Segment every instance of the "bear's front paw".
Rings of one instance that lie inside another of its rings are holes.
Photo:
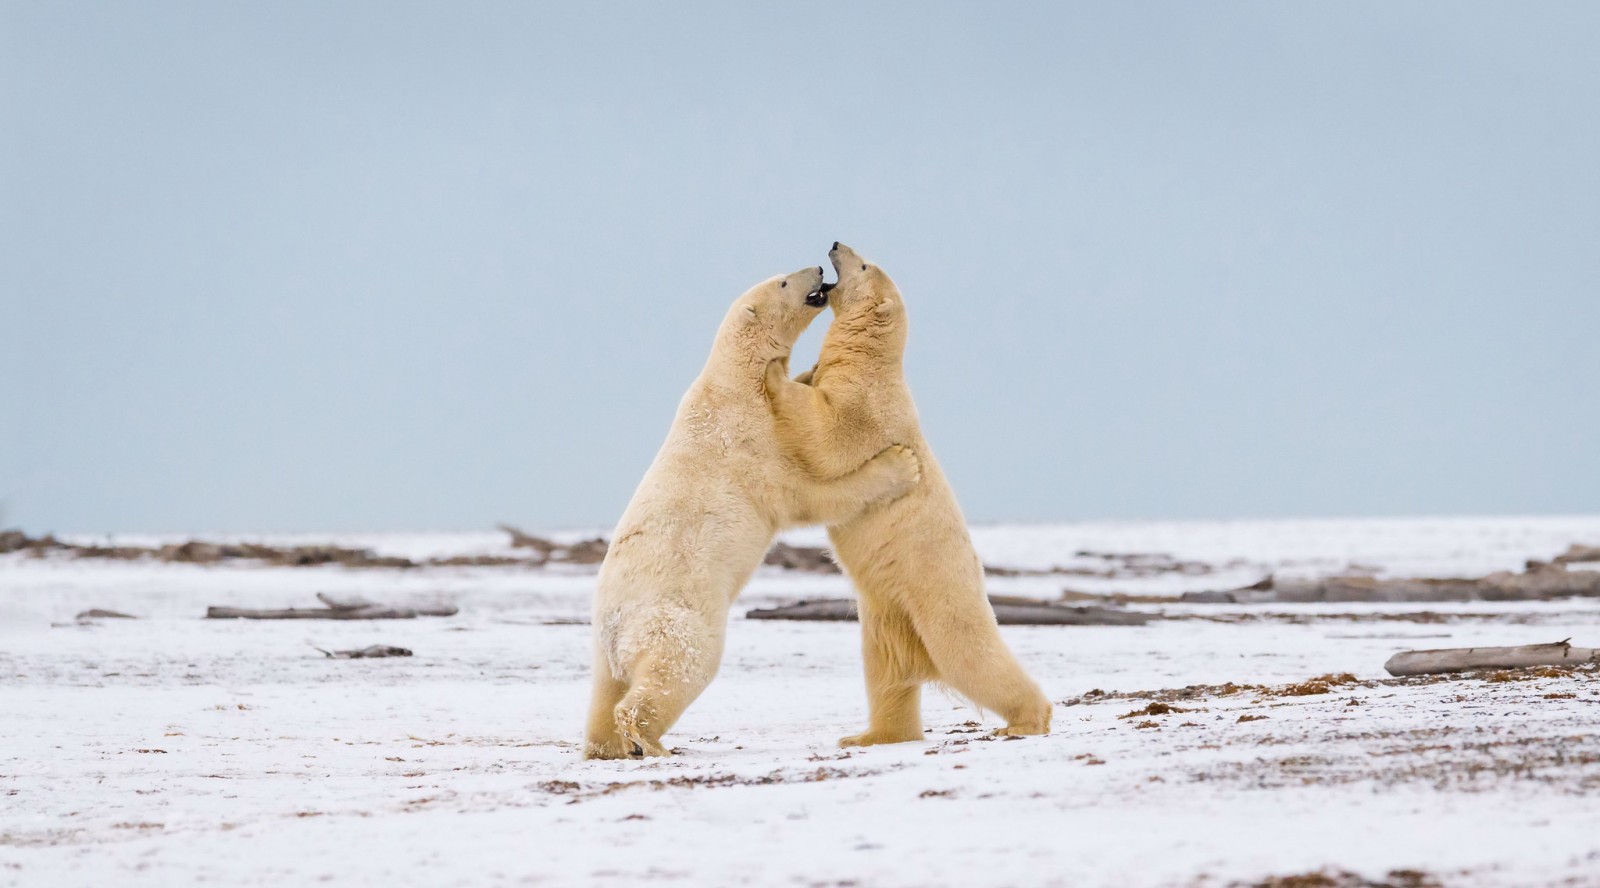
[[[898,497],[910,491],[920,482],[922,476],[920,460],[911,448],[901,445],[892,445],[880,454],[877,458],[885,467],[893,481],[890,493],[890,497]]]
[[[770,397],[778,397],[782,392],[784,386],[790,383],[787,373],[787,360],[772,360],[767,363],[765,375],[765,387]]]
[[[994,731],[994,736],[1007,737],[1014,737],[1047,735],[1049,731],[1049,724],[1012,724]]]
[[[995,731],[996,736],[1014,737],[1044,735],[1050,732],[1053,708],[1049,702],[1041,698],[1022,712],[1015,713],[1006,727]]]
[[[625,742],[619,736],[599,741],[587,741],[584,748],[584,759],[589,760],[617,760],[635,757],[633,745]]]

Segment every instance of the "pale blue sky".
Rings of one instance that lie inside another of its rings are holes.
[[[1597,511],[1600,489],[1600,3],[867,4],[116,3],[6,2],[0,11],[0,522],[54,531],[475,528],[503,519],[538,527],[611,524],[653,455],[728,303],[751,282],[824,259],[835,238],[879,261],[901,284],[913,319],[908,368],[927,432],[972,520]],[[826,315],[800,346],[814,356]]]

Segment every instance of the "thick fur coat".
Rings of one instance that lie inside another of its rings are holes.
[[[1016,660],[1001,637],[983,585],[983,571],[955,497],[923,437],[902,365],[907,335],[906,307],[897,288],[883,271],[836,242],[830,255],[840,279],[829,295],[835,314],[816,367],[796,380],[788,379],[786,363],[774,362],[768,366],[767,384],[783,449],[817,475],[840,473],[895,442],[912,447],[920,460],[922,481],[905,497],[828,527],[837,556],[858,589],[869,712],[868,729],[840,741],[845,747],[922,739],[920,693],[923,682],[938,681],[1007,721],[1001,735],[1048,733],[1052,710],[1049,701]]]
[[[815,475],[778,447],[774,412],[765,393],[764,376],[769,363],[785,365],[793,343],[821,309],[822,268],[812,268],[763,282],[739,297],[722,323],[706,366],[683,398],[669,434],[622,517],[598,577],[594,611],[594,684],[584,750],[588,759],[665,755],[661,738],[713,678],[719,666],[729,607],[760,563],[778,530],[795,525],[847,521],[869,506],[902,495],[919,481],[919,462],[910,449],[886,444],[842,470]]]

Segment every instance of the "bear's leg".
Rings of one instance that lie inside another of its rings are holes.
[[[996,733],[1008,736],[1048,734],[1053,710],[1047,698],[1016,660],[1001,637],[990,605],[980,589],[950,596],[928,595],[919,597],[911,611],[912,619],[941,681],[983,709],[995,712],[1007,720],[1007,726]]]
[[[921,684],[934,675],[928,654],[918,638],[908,615],[899,606],[862,596],[859,607],[863,636],[863,655],[869,707],[869,727],[865,732],[840,739],[839,746],[848,747],[922,740],[924,736],[920,707]]]
[[[585,759],[617,759],[630,757],[633,747],[624,740],[618,728],[614,715],[615,709],[628,690],[627,683],[614,677],[605,658],[597,655],[594,670],[592,697],[586,729],[584,755]]]
[[[687,708],[709,684],[717,671],[722,651],[724,629],[716,614],[706,614],[685,609],[663,613],[657,619],[643,653],[630,666],[631,685],[613,710],[614,723],[630,754],[636,756],[662,756],[670,754],[660,740]]]
[[[668,669],[660,669],[653,664],[646,669],[643,680],[630,689],[616,706],[613,715],[615,727],[632,756],[669,756],[670,752],[661,742],[661,738],[709,683],[712,675],[686,672],[679,663]]]

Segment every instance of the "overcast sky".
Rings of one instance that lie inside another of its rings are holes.
[[[654,454],[730,300],[760,278],[818,263],[836,238],[881,263],[903,288],[912,323],[907,367],[928,436],[973,521],[1600,511],[1600,3],[817,4],[353,3],[1,3],[0,16],[0,522],[39,531],[294,530],[610,526]],[[827,315],[803,339],[797,364],[813,359]]]

